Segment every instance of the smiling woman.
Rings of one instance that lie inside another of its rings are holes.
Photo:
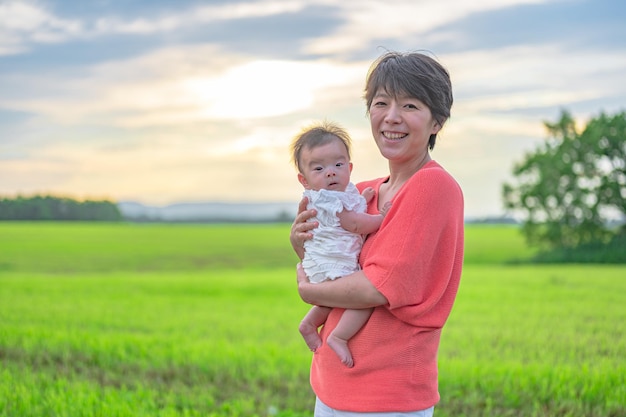
[[[350,69],[327,63],[259,60],[249,62],[231,69],[216,77],[191,79],[185,82],[185,88],[203,110],[204,116],[231,119],[270,117],[282,115],[307,108],[314,103],[316,93],[327,88],[347,83],[355,79]]]

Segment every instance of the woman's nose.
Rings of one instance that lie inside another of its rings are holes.
[[[397,104],[391,103],[393,104],[388,105],[387,110],[385,114],[385,121],[387,122],[394,123],[399,122],[400,116],[399,106],[395,105]]]

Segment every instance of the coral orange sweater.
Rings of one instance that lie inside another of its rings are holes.
[[[349,343],[355,364],[351,369],[341,364],[336,354],[324,343],[314,355],[311,371],[311,384],[317,396],[326,404],[332,408],[357,412],[373,412],[414,411],[428,408],[439,402],[437,359],[441,330],[449,315],[455,299],[460,279],[463,259],[464,223],[462,191],[456,181],[436,161],[430,161],[408,180],[392,200],[392,206],[379,230],[367,238],[360,256],[360,262],[365,275],[388,300],[389,305],[376,308],[368,322]],[[321,332],[323,340],[336,325],[343,310],[334,308]],[[360,191],[369,185],[378,190],[386,177],[357,184]],[[376,198],[368,206],[368,213],[378,213]]]

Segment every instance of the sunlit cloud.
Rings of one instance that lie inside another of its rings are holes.
[[[343,89],[348,85],[360,81],[363,70],[362,64],[348,64],[323,60],[305,61],[293,61],[267,60],[245,61],[240,57],[209,47],[165,49],[142,57],[98,65],[82,78],[58,78],[52,82],[55,90],[33,98],[0,98],[0,105],[38,114],[64,124],[96,123],[127,127],[136,127],[174,124],[203,120],[236,120],[278,116],[300,111],[314,105],[318,100],[325,101],[324,95],[333,93],[334,88]],[[221,63],[212,58],[218,53],[224,58]],[[22,78],[21,83],[30,84],[28,78]],[[180,66],[179,62],[194,63]]]
[[[318,92],[348,83],[362,72],[362,68],[321,61],[277,61],[260,60],[245,63],[230,69],[217,77],[194,79],[185,82],[187,94],[196,99],[198,104],[205,109],[205,115],[212,118],[223,119],[256,118],[277,116],[299,111],[314,105]]]

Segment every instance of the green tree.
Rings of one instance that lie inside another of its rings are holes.
[[[603,113],[589,122],[581,133],[577,130],[575,121],[569,112],[562,111],[561,118],[555,123],[543,122],[549,134],[547,141],[543,143],[533,152],[526,154],[524,160],[514,166],[513,172],[518,184],[504,183],[502,191],[505,207],[510,210],[523,213],[525,217],[523,231],[529,243],[550,249],[561,248],[574,248],[584,244],[607,242],[619,232],[607,224],[610,218],[626,219],[626,113],[622,112],[612,116]]]

